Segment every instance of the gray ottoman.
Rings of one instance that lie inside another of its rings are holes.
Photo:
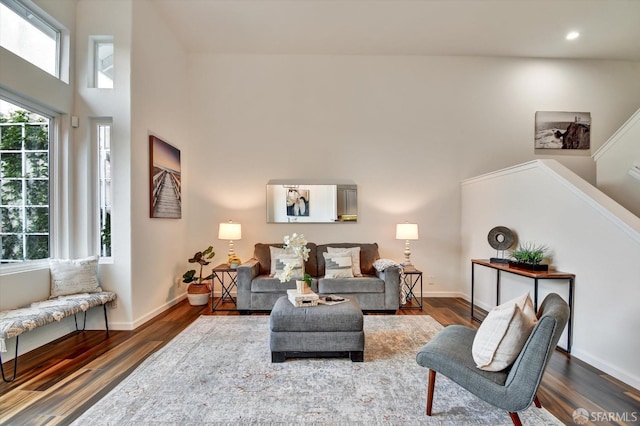
[[[277,300],[270,314],[270,347],[272,355],[272,362],[284,362],[287,357],[309,357],[348,356],[354,362],[362,362],[364,357],[364,348],[365,338],[363,328],[363,314],[357,302],[352,300],[334,305],[321,305],[310,307],[294,307],[284,295]]]

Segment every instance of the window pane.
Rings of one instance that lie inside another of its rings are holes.
[[[30,10],[20,3],[10,0],[1,0],[0,5],[0,45],[10,51],[52,75],[58,77],[57,66],[59,31],[52,27]]]
[[[38,235],[27,235],[26,239],[26,243],[27,251],[26,258],[30,260],[44,259],[49,257],[49,240],[48,236]]]
[[[21,238],[17,235],[2,235],[0,237],[1,253],[3,261],[8,260],[12,260],[19,261],[23,259],[23,246]]]
[[[99,174],[98,178],[99,184],[99,210],[100,232],[100,250],[101,256],[106,257],[112,256],[111,247],[111,174],[110,151],[111,142],[110,138],[111,132],[111,124],[98,124],[96,130],[98,149],[98,166]]]
[[[25,177],[44,178],[48,177],[48,152],[39,152],[35,153],[25,153],[26,164]]]
[[[96,62],[95,66],[96,76],[96,88],[113,88],[114,68],[114,46],[113,42],[95,42],[95,54]]]
[[[0,138],[2,142],[0,149],[0,243],[1,263],[47,258],[49,254],[49,222],[50,216],[49,195],[49,119],[0,99]]]
[[[3,179],[2,187],[1,185],[0,190],[0,205],[5,205],[9,206],[16,205],[22,205],[23,201],[22,192],[23,180],[11,180]]]

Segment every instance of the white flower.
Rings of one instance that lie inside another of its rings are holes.
[[[310,249],[306,248],[307,241],[303,234],[294,233],[290,236],[285,234],[283,241],[284,241],[284,248],[291,251],[303,259],[303,261],[308,261]]]
[[[286,234],[283,239],[284,243],[284,247],[288,252],[293,253],[304,261],[308,261],[310,249],[306,248],[307,241],[303,234],[294,233],[290,236]],[[291,280],[294,274],[294,270],[300,266],[295,262],[288,262],[284,267],[282,273],[275,275],[281,282],[285,282]],[[301,267],[304,268],[304,263]]]

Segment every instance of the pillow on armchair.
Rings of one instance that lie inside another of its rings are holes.
[[[523,295],[493,308],[481,324],[474,339],[472,347],[472,354],[478,368],[487,371],[500,371],[511,365],[519,354],[536,324],[537,319],[529,293]]]

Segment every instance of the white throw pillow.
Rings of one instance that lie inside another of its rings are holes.
[[[304,275],[303,268],[304,263],[301,257],[295,255],[295,254],[282,253],[275,256],[275,262],[274,277],[278,277],[283,273],[284,269],[287,264],[292,264],[293,268],[293,272],[290,279],[293,280],[302,280]]]
[[[101,292],[97,275],[98,259],[97,255],[82,259],[50,259],[49,263],[51,279],[51,291],[50,298],[66,295],[81,293],[86,293]]]
[[[352,260],[351,256],[347,254],[345,255],[337,254],[323,253],[325,261],[325,278],[353,278],[352,264]]]
[[[478,368],[488,371],[501,371],[513,363],[522,349],[533,329],[537,320],[529,293],[523,295],[498,306],[492,309],[480,326],[473,341],[472,354]]]
[[[327,249],[329,254],[335,254],[350,255],[352,260],[352,269],[354,277],[361,277],[362,275],[360,264],[360,247],[343,248],[333,247],[328,247]]]
[[[270,250],[270,257],[271,261],[270,268],[270,277],[274,277],[276,273],[276,266],[277,256],[285,253],[285,250],[282,248],[270,246],[269,248]]]

